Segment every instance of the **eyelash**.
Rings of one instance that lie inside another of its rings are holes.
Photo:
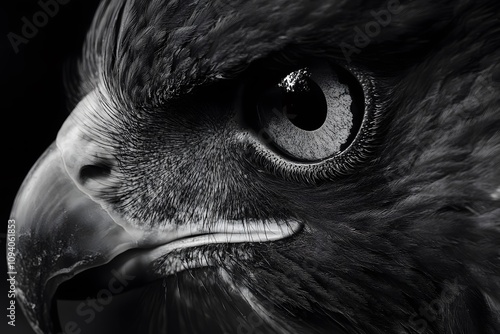
[[[290,181],[312,184],[335,179],[349,175],[357,171],[361,165],[371,157],[378,143],[382,119],[382,107],[377,98],[375,78],[367,71],[349,66],[343,65],[358,81],[362,88],[364,96],[365,112],[359,131],[354,140],[349,147],[340,153],[320,162],[304,163],[293,161],[277,153],[256,130],[246,132],[245,138],[246,146],[246,157],[249,161],[274,175]],[[249,113],[256,112],[250,109]]]

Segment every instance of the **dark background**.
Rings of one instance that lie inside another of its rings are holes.
[[[19,53],[15,52],[8,38],[9,31],[22,37],[23,17],[32,23],[34,14],[43,10],[39,2],[49,3],[57,0],[16,0],[0,2],[0,108],[2,120],[1,142],[4,146],[1,164],[3,170],[0,174],[2,183],[0,235],[1,260],[0,307],[0,332],[7,334],[29,334],[33,333],[19,308],[16,309],[16,327],[7,325],[7,293],[5,243],[6,228],[15,196],[25,176],[41,154],[55,139],[58,130],[70,111],[66,107],[62,77],[63,66],[69,59],[78,56],[86,33],[99,0],[71,0],[66,4],[60,5],[57,14],[49,18],[46,24],[39,27],[36,36],[29,38],[28,42],[19,46]]]

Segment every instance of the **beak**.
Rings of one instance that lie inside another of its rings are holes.
[[[119,214],[106,205],[99,195],[115,188],[121,179],[116,176],[116,159],[109,153],[112,146],[93,131],[107,121],[99,103],[97,93],[92,93],[82,100],[63,125],[56,140],[39,159],[26,178],[16,198],[11,216],[15,221],[17,237],[15,267],[17,271],[16,284],[17,297],[26,316],[37,333],[55,333],[60,325],[53,321],[53,301],[58,287],[78,274],[91,268],[102,267],[112,262],[115,272],[114,277],[137,277],[136,283],[149,282],[182,269],[179,265],[163,264],[165,270],[154,270],[156,260],[162,265],[165,256],[176,250],[198,247],[202,245],[228,243],[266,242],[283,239],[295,234],[301,229],[302,224],[294,219],[266,221],[260,219],[246,220],[244,225],[241,221],[219,219],[211,225],[188,217],[181,226],[174,219],[161,224],[148,222],[140,224]],[[197,208],[190,205],[183,210],[206,210],[204,206]]]
[[[58,322],[54,322],[53,301],[58,287],[78,274],[89,269],[106,265],[113,260],[113,273],[119,278],[132,277],[131,272],[140,273],[141,279],[152,280],[157,277],[151,273],[143,273],[154,260],[175,248],[175,244],[169,244],[172,240],[181,237],[174,227],[159,240],[159,233],[135,229],[125,223],[122,217],[112,214],[97,201],[92,198],[92,194],[101,191],[105,185],[90,178],[82,182],[80,172],[85,165],[96,165],[96,155],[99,163],[107,157],[106,149],[96,144],[89,134],[84,132],[86,123],[82,124],[77,121],[92,119],[88,115],[96,105],[95,94],[90,94],[77,107],[67,119],[58,133],[57,139],[41,156],[27,176],[18,193],[10,216],[15,222],[17,239],[15,271],[17,270],[16,285],[17,299],[29,322],[37,333],[58,333]],[[128,253],[117,260],[117,256],[131,249],[138,249],[134,254]],[[100,277],[101,284],[111,283]],[[165,246],[156,249],[160,244]]]
[[[31,170],[20,189],[13,207],[12,216],[15,221],[17,237],[15,270],[17,270],[16,285],[17,298],[36,333],[54,333],[53,324],[51,320],[51,302],[58,286],[75,275],[87,269],[105,264],[124,251],[137,247],[137,243],[130,234],[114,221],[104,209],[87,195],[77,188],[66,172],[61,154],[54,143],[45,152]]]

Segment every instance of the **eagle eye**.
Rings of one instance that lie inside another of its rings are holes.
[[[360,128],[364,112],[364,104],[362,88],[354,77],[347,71],[339,67],[328,64],[322,64],[318,66],[305,67],[292,72],[281,78],[277,82],[266,87],[258,94],[256,101],[256,109],[258,117],[258,126],[261,131],[265,132],[271,146],[291,160],[306,162],[314,162],[324,160],[342,152],[352,143]]]
[[[320,60],[306,66],[286,71],[257,71],[245,85],[243,99],[246,123],[250,125],[250,157],[271,171],[287,178],[298,180],[320,180],[350,174],[356,171],[361,163],[369,158],[376,145],[382,115],[378,102],[373,78],[367,70]]]

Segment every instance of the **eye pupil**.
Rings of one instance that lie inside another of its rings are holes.
[[[319,129],[325,123],[327,116],[327,104],[326,99],[320,87],[312,80],[306,77],[303,82],[298,82],[294,87],[288,88],[282,87],[283,91],[282,96],[283,100],[282,111],[283,115],[287,117],[295,126],[303,130],[312,131]]]

